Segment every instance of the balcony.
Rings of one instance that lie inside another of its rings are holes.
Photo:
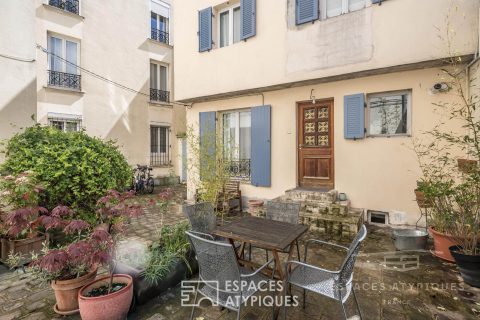
[[[250,181],[251,175],[251,160],[249,159],[243,159],[239,160],[234,160],[230,161],[229,168],[228,166],[230,177],[235,180]]]
[[[49,70],[48,73],[48,84],[49,86],[65,88],[81,91],[81,75],[67,73],[56,71]]]
[[[48,4],[55,7],[78,15],[79,13],[79,0],[49,0]]]
[[[171,92],[157,89],[150,88],[150,101],[155,102],[162,102],[166,103],[170,102],[170,96],[169,98],[170,93]]]
[[[169,44],[169,33],[164,31],[158,30],[160,29],[151,28],[151,39],[162,43]]]

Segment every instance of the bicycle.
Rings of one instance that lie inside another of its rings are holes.
[[[138,165],[137,163],[137,168],[133,168],[132,189],[136,194],[143,193],[143,194],[147,193],[152,194],[154,190],[154,180],[151,172],[153,168],[146,165]]]

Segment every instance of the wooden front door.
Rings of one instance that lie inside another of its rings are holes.
[[[320,188],[329,190],[334,188],[334,150],[333,127],[333,100],[327,100],[323,101],[319,101],[314,104],[312,102],[298,103],[298,168],[299,186],[303,187]]]

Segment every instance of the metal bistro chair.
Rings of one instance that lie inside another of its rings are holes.
[[[195,298],[190,318],[193,319],[198,296],[198,293],[210,300],[215,304],[232,310],[237,311],[237,320],[240,319],[241,306],[264,285],[268,285],[268,281],[273,280],[274,273],[271,279],[263,276],[260,272],[273,262],[274,264],[273,269],[275,270],[274,258],[252,273],[247,273],[247,270],[239,266],[232,245],[224,242],[216,242],[211,235],[187,231],[186,233],[195,251],[199,266],[199,281],[195,293]],[[276,297],[272,296],[272,300]],[[272,312],[272,319],[274,315]]]
[[[285,222],[293,224],[298,224],[299,219],[300,203],[286,202],[269,201],[266,205],[266,219],[278,221]],[[298,260],[300,261],[300,254],[299,245],[296,241],[296,247]],[[290,253],[290,246],[285,249],[284,253]],[[249,258],[251,261],[251,246],[250,244],[249,253]],[[266,251],[266,260],[269,260],[268,254],[268,250],[264,250]]]
[[[183,205],[183,212],[187,217],[191,225],[192,231],[199,232],[209,234],[215,229],[216,225],[216,216],[213,205],[208,202],[198,203],[191,205]]]
[[[360,248],[361,243],[365,238],[367,234],[366,228],[363,224],[349,248],[343,246],[319,240],[313,239],[306,242],[305,251],[304,262],[294,261],[288,261],[286,264],[287,283],[298,287],[303,288],[303,307],[305,307],[306,290],[328,297],[337,301],[341,304],[345,319],[348,319],[344,304],[352,292],[360,318],[362,319],[361,311],[352,285],[354,265]],[[307,261],[308,245],[311,243],[318,243],[332,246],[343,249],[347,251],[347,255],[341,266],[340,270],[334,271],[323,269],[306,263]],[[286,320],[286,306],[284,306],[284,315]]]

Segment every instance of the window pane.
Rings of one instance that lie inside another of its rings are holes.
[[[151,153],[158,153],[158,127],[151,127],[150,130],[151,148]]]
[[[167,147],[167,128],[163,127],[159,128],[160,135],[160,139],[159,144],[160,153],[166,153]]]
[[[373,135],[385,135],[404,134],[408,133],[407,122],[408,103],[409,95],[407,94],[401,94],[397,95],[393,95],[380,97],[373,97],[369,99],[370,114],[370,128],[369,133]]]
[[[164,32],[168,32],[168,19],[162,16],[158,16],[159,22],[159,30]]]
[[[365,0],[349,0],[349,11],[354,11],[362,9],[365,7]]]
[[[342,12],[342,0],[325,0],[327,1],[326,8],[327,13],[327,17],[332,17],[340,15]]]
[[[240,112],[240,142],[239,151],[240,159],[251,159],[251,111],[245,112]]]
[[[151,12],[151,28],[153,29],[157,29],[157,14],[153,12]]]
[[[236,43],[240,41],[240,7],[233,9],[233,43]]]
[[[67,61],[76,65],[78,64],[77,53],[77,43],[69,41],[66,41],[66,59]],[[66,63],[66,73],[75,74],[77,74],[78,70],[75,66],[68,63]]]
[[[48,51],[52,53],[54,55],[50,55],[50,70],[54,71],[58,71],[62,72],[63,70],[63,62],[59,57],[63,58],[62,41],[63,40],[58,38],[52,37],[50,37],[49,46]]]
[[[70,132],[78,131],[78,123],[76,122],[69,121],[65,123],[65,131]]]
[[[164,66],[160,66],[160,90],[167,91],[167,68]]]
[[[237,113],[228,113],[223,115],[223,137],[224,149],[225,157],[230,158],[235,158],[236,152],[236,129],[238,124],[237,117]]]
[[[150,66],[150,87],[154,89],[158,89],[158,82],[157,67],[159,67],[155,64],[151,63]]]
[[[229,42],[229,12],[227,11],[220,14],[220,47],[223,47],[228,46]]]
[[[64,122],[62,121],[58,121],[52,120],[50,123],[51,126],[62,131],[64,130]]]

